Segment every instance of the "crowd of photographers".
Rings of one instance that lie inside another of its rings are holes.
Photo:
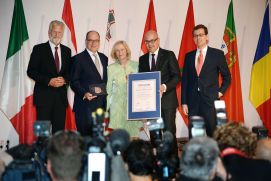
[[[127,132],[123,130],[115,130],[107,137],[101,137],[97,133],[96,137],[86,138],[81,137],[78,133],[70,131],[61,131],[56,133],[46,141],[44,148],[36,148],[37,146],[20,145],[5,152],[0,152],[0,172],[2,174],[2,180],[57,180],[71,181],[76,180],[88,180],[97,181],[102,180],[123,181],[130,180],[134,181],[147,180],[169,180],[192,181],[226,180],[241,181],[253,181],[257,180],[266,181],[271,181],[271,141],[266,138],[258,140],[256,135],[247,128],[240,124],[235,122],[229,122],[218,127],[214,133],[213,138],[205,136],[198,136],[190,139],[184,146],[177,156],[174,150],[173,137],[170,132],[164,132],[160,140],[156,141],[155,145],[150,142],[141,140],[135,140],[131,141]],[[39,177],[36,171],[31,178],[30,168],[21,163],[22,160],[30,160],[32,164],[34,160],[38,160],[39,167],[34,167],[35,171],[39,170]],[[25,173],[20,179],[14,170],[19,170],[24,165]]]

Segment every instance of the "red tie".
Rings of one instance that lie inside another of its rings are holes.
[[[58,48],[59,47],[55,47],[55,61],[57,72],[59,72],[59,62],[60,64],[59,60],[58,51],[57,52]]]
[[[203,65],[203,57],[202,50],[200,50],[200,53],[198,57],[197,67],[196,71],[197,69],[197,75],[199,76],[200,73]]]

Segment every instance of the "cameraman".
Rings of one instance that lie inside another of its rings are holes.
[[[148,181],[152,181],[152,179],[154,168],[155,162],[155,158],[153,154],[152,146],[147,142],[142,140],[133,140],[129,145],[125,151],[123,157],[124,155],[124,160],[128,166],[130,179],[132,181],[137,181],[141,180]]]
[[[60,131],[56,133],[55,133],[51,139],[49,140],[48,149],[47,169],[53,181],[59,181],[57,180],[66,181],[74,181],[78,180],[78,178],[82,165],[82,161],[84,145],[82,137],[77,134],[77,133],[70,131]]]
[[[219,156],[220,153],[217,142],[212,139],[207,137],[195,137],[188,142],[184,147],[182,154],[180,164],[181,172],[180,181],[197,181],[226,180],[227,175],[225,169]]]

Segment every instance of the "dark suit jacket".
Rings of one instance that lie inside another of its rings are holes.
[[[61,69],[59,73],[57,72],[53,54],[51,50],[49,42],[48,42],[37,45],[34,46],[31,55],[27,71],[28,76],[35,81],[34,94],[34,105],[39,106],[48,106],[52,105],[56,96],[60,96],[63,102],[67,107],[67,85],[69,82],[69,66],[71,58],[71,50],[67,47],[63,45],[60,45],[61,55]],[[49,82],[51,78],[59,77],[57,76],[62,76],[65,80],[67,84],[62,86],[63,87],[56,88],[49,86]]]
[[[73,109],[76,113],[76,111],[80,111],[81,108],[86,106],[93,110],[96,110],[96,108],[101,107],[105,109],[106,103],[106,96],[99,96],[96,98],[90,101],[86,100],[83,100],[84,94],[89,91],[89,85],[93,84],[106,83],[107,81],[107,72],[108,58],[103,54],[98,52],[103,68],[103,77],[101,78],[100,74],[99,74],[93,61],[87,50],[84,50],[84,51],[73,57],[73,66],[71,70],[71,87],[75,93],[74,104]]]
[[[197,75],[195,66],[195,62],[196,50],[193,51],[186,54],[185,59],[182,76],[182,87],[181,104],[187,104],[190,112],[192,108],[196,108],[199,103],[195,96],[197,93],[199,87],[200,91],[200,95],[202,100],[210,107],[214,107],[214,102],[218,97],[218,91],[224,94],[229,85],[231,81],[231,77],[230,73],[223,51],[214,48],[208,47],[205,58],[203,66],[200,73],[199,78]],[[220,72],[221,73],[223,81],[221,86],[219,86],[219,82],[218,78]]]
[[[176,92],[176,86],[177,84],[180,80],[180,73],[178,63],[175,55],[174,52],[160,48],[158,54],[156,62],[156,71],[160,71],[161,73],[161,84],[165,84],[167,88],[165,94],[164,92],[161,101],[161,105],[163,109],[172,109],[177,108],[178,104],[178,102]],[[150,72],[149,57],[149,53],[147,53],[140,57],[139,62],[139,72]]]
[[[230,154],[232,155],[224,156],[223,158],[223,162],[226,169],[232,176],[232,181],[270,181],[271,179],[271,162],[264,160],[246,158],[235,154]]]

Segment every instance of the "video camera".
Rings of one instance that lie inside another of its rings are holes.
[[[100,107],[94,112],[92,114],[93,122],[92,133],[92,137],[85,138],[86,142],[87,151],[87,155],[86,162],[83,175],[83,181],[96,181],[123,180],[125,181],[125,176],[128,181],[128,175],[125,169],[124,164],[122,160],[121,153],[125,150],[129,143],[130,138],[128,133],[124,130],[118,129],[114,130],[109,136],[104,136],[104,120],[106,113]],[[126,173],[127,175],[123,175]]]
[[[206,132],[205,127],[204,118],[200,116],[192,116],[189,118],[192,125],[191,132],[192,138],[195,137],[202,136],[206,136]]]
[[[175,143],[174,138],[174,137],[171,132],[168,131],[162,132],[164,128],[164,123],[162,118],[160,118],[156,120],[148,120],[147,125],[150,132],[151,138],[151,142],[155,151],[154,150],[154,154],[156,157],[156,166],[155,170],[158,180],[169,180],[175,178],[178,171],[179,165],[179,160],[177,155],[175,154],[174,149],[177,143]]]
[[[223,100],[218,100],[214,101],[214,102],[216,113],[217,126],[220,126],[226,124],[228,120],[227,117],[226,108],[225,101]]]

